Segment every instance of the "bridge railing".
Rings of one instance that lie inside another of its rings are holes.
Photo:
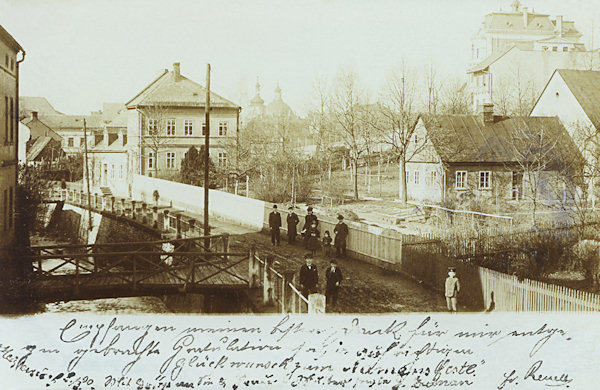
[[[273,267],[274,261],[273,257],[268,255],[263,260],[255,253],[253,257],[257,265],[256,270],[258,277],[258,287],[262,287],[263,291],[263,305],[274,305],[280,313],[291,313],[295,314],[302,313],[324,312],[324,306],[320,310],[318,304],[313,303],[303,296],[301,292],[295,287],[296,281],[296,271],[289,271],[279,272]]]
[[[67,296],[76,297],[84,290],[87,297],[93,290],[108,289],[126,290],[130,293],[143,288],[147,290],[174,287],[181,292],[201,289],[210,286],[218,287],[240,285],[246,287],[248,282],[245,263],[248,259],[248,252],[231,252],[221,249],[217,246],[206,246],[207,240],[224,243],[223,249],[227,249],[228,235],[214,235],[209,236],[148,242],[132,242],[97,244],[35,246],[31,247],[33,254],[27,256],[32,263],[32,283],[42,284],[51,296]]]

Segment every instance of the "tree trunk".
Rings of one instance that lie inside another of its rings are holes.
[[[406,206],[407,204],[407,188],[406,167],[406,163],[404,158],[400,158],[400,198],[403,205]]]
[[[357,167],[358,159],[356,158],[353,159],[354,173],[353,171],[354,179],[354,196],[355,200],[359,200],[358,185],[358,172]]]

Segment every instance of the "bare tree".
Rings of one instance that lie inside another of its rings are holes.
[[[513,65],[508,73],[499,75],[493,80],[492,101],[498,113],[505,116],[528,116],[534,106],[537,96],[537,87],[535,81],[535,76],[531,73],[526,72],[518,65]]]
[[[425,77],[425,88],[427,95],[426,103],[427,105],[427,112],[431,114],[437,113],[440,99],[439,98],[441,86],[440,83],[439,76],[436,64],[430,59],[426,66]]]
[[[338,75],[330,103],[330,110],[343,143],[350,150],[350,160],[353,168],[354,186],[354,199],[359,200],[358,185],[358,175],[357,170],[359,158],[364,151],[363,133],[364,119],[363,115],[367,99],[365,90],[358,85],[358,78],[356,74],[350,71],[343,71]]]
[[[378,104],[378,114],[375,120],[370,121],[371,126],[375,128],[382,142],[390,146],[392,152],[399,161],[400,177],[400,197],[404,205],[407,203],[407,189],[406,164],[414,156],[421,151],[426,142],[425,137],[414,140],[415,124],[417,117],[417,97],[416,78],[404,61],[389,77],[383,93]],[[415,145],[411,147],[411,140]]]
[[[158,178],[158,157],[159,153],[165,146],[171,142],[171,135],[167,134],[168,108],[160,103],[140,108],[143,123],[142,125],[143,133],[141,136],[142,154],[145,146],[154,154],[153,168],[154,170],[154,176]],[[142,165],[144,162],[144,156],[142,156]]]
[[[465,81],[457,77],[453,77],[446,80],[442,89],[441,90],[441,111],[446,114],[469,114],[471,110],[470,107],[470,98],[467,89],[467,85]]]

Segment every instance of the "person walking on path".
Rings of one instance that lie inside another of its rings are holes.
[[[305,216],[305,220],[304,225],[302,231],[303,236],[304,234],[304,245],[306,249],[308,249],[308,245],[309,237],[307,233],[308,229],[313,225],[311,224],[315,223],[317,227],[319,223],[317,216],[313,214],[313,208],[309,206],[307,209],[307,215]]]
[[[296,237],[297,233],[297,225],[299,222],[299,218],[297,214],[292,210],[294,210],[293,206],[290,206],[289,209],[290,211],[287,217],[287,228],[288,244],[292,244],[291,245],[295,244]]]
[[[331,247],[332,239],[330,235],[329,231],[325,231],[322,240],[323,249],[325,257],[329,257],[331,253]]]
[[[318,272],[316,266],[312,264],[313,256],[309,252],[304,256],[305,260],[305,264],[301,267],[300,271],[299,280],[301,287],[301,292],[303,296],[307,299],[309,294],[316,292],[318,281]]]
[[[460,291],[460,283],[456,275],[456,271],[454,267],[448,267],[448,276],[445,282],[445,294],[447,305],[449,312],[453,313],[457,313],[457,296]]]
[[[332,259],[329,267],[326,271],[326,306],[336,306],[340,286],[343,279],[341,271],[337,266],[336,260]]]
[[[310,228],[307,230],[306,234],[307,240],[308,238],[307,245],[307,249],[309,249],[310,250],[313,257],[315,256],[317,250],[320,249],[320,232],[317,228],[317,226],[315,222],[313,222]]]
[[[341,255],[345,257],[346,255],[346,240],[349,232],[348,227],[344,222],[344,218],[342,215],[338,215],[338,222],[334,229],[335,239],[334,244],[336,248],[336,256],[338,257]]]
[[[269,216],[269,226],[271,229],[271,241],[273,246],[280,245],[280,237],[281,217],[277,209],[277,205],[273,205],[273,210]]]

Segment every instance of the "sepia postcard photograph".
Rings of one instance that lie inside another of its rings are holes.
[[[75,0],[0,0],[0,375],[9,389],[325,388],[594,389],[595,363],[599,361],[600,257],[600,3],[590,0],[311,0],[307,1]]]

